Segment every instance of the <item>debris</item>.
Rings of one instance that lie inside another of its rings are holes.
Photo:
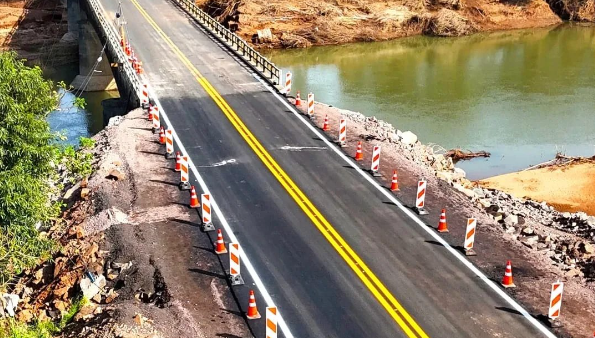
[[[20,297],[19,296],[15,294],[10,294],[4,293],[0,295],[1,306],[2,304],[3,309],[7,312],[10,317],[14,317],[15,315],[15,311],[20,301]]]
[[[88,299],[92,299],[99,293],[101,289],[105,287],[106,283],[105,277],[103,275],[99,275],[93,282],[86,274],[83,279],[79,283],[81,290],[84,296]]]
[[[448,151],[443,155],[446,157],[452,158],[455,163],[460,160],[465,160],[478,157],[489,157],[492,155],[488,152],[484,151],[475,152],[469,151],[464,151],[460,149],[453,149]]]
[[[125,179],[126,178],[125,174],[120,171],[119,170],[114,168],[115,169],[110,170],[110,171],[106,177],[108,179],[116,180],[117,181],[121,181]]]

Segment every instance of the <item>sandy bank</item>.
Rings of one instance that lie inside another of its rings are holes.
[[[528,198],[538,201],[544,201],[553,206],[559,211],[570,212],[583,211],[590,215],[595,215],[595,181],[595,163],[588,162],[559,167],[550,167],[507,174],[486,179],[479,182],[481,186],[506,192],[518,198]]]

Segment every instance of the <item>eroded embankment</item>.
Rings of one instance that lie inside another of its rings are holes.
[[[111,119],[119,125],[111,125],[95,136],[93,172],[90,177],[69,187],[63,198],[68,207],[56,225],[45,234],[59,241],[59,249],[50,260],[45,261],[16,278],[5,293],[0,293],[0,317],[11,316],[6,299],[16,300],[16,318],[23,323],[42,321],[60,322],[72,301],[84,295],[88,301],[61,333],[62,337],[114,338],[119,337],[139,338],[144,337],[210,337],[222,332],[234,337],[250,337],[248,329],[231,295],[217,257],[210,249],[214,240],[199,230],[199,218],[195,210],[187,208],[188,194],[179,191],[177,184],[180,174],[173,171],[175,163],[164,158],[164,145],[159,144],[157,135],[152,133],[149,122],[140,108],[125,116]]]
[[[333,1],[253,0],[197,0],[197,5],[248,41],[261,48],[295,48],[363,41],[382,41],[410,35],[422,34],[442,36],[458,36],[480,31],[501,30],[523,28],[542,27],[562,22],[545,0],[507,1],[467,0],[428,0],[420,1],[398,0],[388,1],[366,0]],[[585,17],[589,17],[584,9]],[[591,7],[581,6],[586,9]]]
[[[556,330],[559,336],[581,337],[592,333],[592,324],[595,320],[595,293],[593,282],[595,275],[595,247],[594,243],[595,217],[590,217],[583,213],[562,213],[545,203],[519,199],[501,191],[483,188],[465,178],[465,172],[454,166],[441,147],[423,145],[412,132],[401,132],[387,123],[361,114],[316,103],[314,123],[321,129],[326,116],[330,125],[329,138],[336,140],[340,116],[347,118],[347,145],[343,148],[348,155],[355,156],[357,141],[363,142],[364,161],[360,162],[363,168],[370,168],[372,145],[381,145],[380,171],[383,175],[382,181],[387,187],[391,185],[392,171],[397,169],[400,191],[395,194],[405,205],[413,206],[416,193],[417,180],[426,178],[428,185],[426,208],[431,214],[421,219],[434,228],[438,223],[441,209],[446,208],[450,233],[440,235],[454,247],[461,247],[465,234],[466,217],[478,218],[478,230],[475,245],[479,255],[469,259],[493,280],[501,280],[506,261],[512,260],[515,273],[516,289],[507,291],[522,303],[533,315],[542,317],[547,311],[551,283],[559,279],[565,282],[563,329]],[[304,112],[306,107],[303,102],[299,108]]]

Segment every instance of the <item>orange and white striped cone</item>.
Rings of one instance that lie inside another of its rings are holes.
[[[362,141],[358,141],[357,145],[356,152],[354,159],[357,161],[359,161],[363,160],[362,143]]]
[[[297,91],[296,97],[295,100],[295,105],[296,107],[300,107],[301,106],[301,102],[300,91]]]
[[[506,288],[515,287],[516,287],[514,283],[513,282],[512,269],[511,262],[512,261],[508,260],[506,266],[505,273],[501,285]]]
[[[144,83],[142,89],[141,107],[144,109],[148,109],[149,105],[148,87],[147,83]]]
[[[380,157],[381,147],[379,146],[374,146],[373,148],[372,161],[370,171],[374,177],[379,177],[382,175],[379,173],[379,169]]]
[[[322,130],[325,131],[329,131],[330,129],[330,127],[328,121],[328,115],[326,115],[324,121],[323,127]]]
[[[292,74],[289,70],[286,74],[285,79],[285,87],[283,91],[284,96],[285,95],[289,95],[291,91]]]
[[[179,151],[177,151],[176,154],[176,160],[175,171],[177,172],[181,171],[181,156]]]
[[[202,231],[204,232],[213,231],[216,229],[215,228],[212,221],[211,214],[211,199],[210,194],[201,194],[201,202],[202,206],[201,210],[202,226]]]
[[[441,233],[448,232],[449,232],[447,225],[446,217],[446,213],[445,209],[442,209],[440,217],[438,226],[437,231]]]
[[[198,199],[198,197],[196,193],[195,186],[192,185],[191,187],[190,202],[190,208],[196,208],[200,207],[200,203]]]
[[[162,126],[160,126],[160,130],[159,143],[161,144],[165,144],[166,140],[165,132],[165,128]]]
[[[180,182],[179,186],[180,190],[190,190],[189,175],[189,163],[188,156],[181,156],[180,167]]]
[[[398,179],[397,170],[394,170],[393,173],[390,190],[393,191],[400,191],[398,183]]]
[[[559,281],[552,284],[550,303],[548,314],[549,322],[551,327],[554,328],[561,327],[562,325],[558,319],[560,315],[561,305],[562,301],[563,287],[563,283]]]
[[[314,95],[313,93],[309,93],[307,97],[307,115],[311,118],[313,118],[314,114],[314,103],[315,103],[314,99]]]
[[[427,183],[424,179],[423,179],[418,182],[417,194],[416,196],[415,209],[419,215],[427,215],[428,213],[429,212],[425,210],[425,199]]]
[[[215,253],[218,254],[223,254],[227,253],[227,250],[225,246],[221,229],[218,229],[217,232],[217,240],[215,244]]]
[[[338,142],[340,147],[344,147],[346,144],[346,127],[347,123],[346,119],[342,118],[340,120],[339,129],[339,133]]]
[[[247,313],[247,318],[252,320],[261,318],[261,316],[257,308],[254,293],[254,291],[250,289],[249,305]]]

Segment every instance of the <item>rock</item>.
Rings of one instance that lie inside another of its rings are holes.
[[[533,249],[534,248],[535,248],[537,244],[539,239],[538,236],[528,236],[530,237],[525,237],[521,239],[521,243]]]
[[[485,198],[485,194],[482,188],[474,188],[473,190],[477,196],[481,198]]]
[[[439,179],[441,179],[449,183],[452,183],[453,179],[453,174],[449,172],[443,171],[437,171],[436,173],[436,177]]]
[[[66,312],[68,307],[68,305],[66,302],[59,300],[54,300],[54,308],[62,313]]]
[[[84,296],[88,299],[92,299],[99,293],[101,288],[105,287],[106,283],[106,279],[103,275],[99,275],[93,283],[89,277],[89,276],[85,275],[83,279],[79,283],[81,290]]]
[[[591,244],[587,242],[582,242],[580,246],[580,251],[587,254],[592,255],[595,253],[595,247]]]
[[[491,206],[491,202],[487,199],[483,198],[480,198],[478,201],[479,204],[484,208],[489,208]]]
[[[493,218],[496,222],[499,222],[503,220],[504,216],[504,214],[500,212],[496,212],[491,214]]]
[[[522,234],[527,236],[535,234],[534,233],[534,229],[530,227],[525,227],[521,232]]]
[[[120,269],[120,273],[121,272],[128,269],[133,265],[132,261],[125,263],[120,263],[112,262],[111,264],[112,268],[116,269]]]
[[[581,275],[581,273],[580,269],[577,268],[573,268],[571,269],[565,273],[565,276],[569,278],[570,278]]]
[[[80,193],[80,197],[84,200],[88,200],[90,193],[90,189],[88,188],[82,188]]]
[[[86,175],[80,182],[80,186],[81,188],[85,188],[88,187],[88,178]]]
[[[453,171],[453,178],[454,180],[461,179],[466,177],[466,173],[463,169],[456,167],[455,167]]]
[[[588,216],[586,220],[587,226],[588,224],[591,228],[595,228],[595,218],[594,216],[590,216],[589,217]]]
[[[114,221],[116,221],[112,223],[119,224],[124,223],[128,223],[127,214],[116,208],[110,208],[108,211],[108,216],[110,220]]]
[[[478,198],[477,197],[474,192],[474,191],[470,189],[462,188],[460,191],[462,192],[468,197],[472,199]]]
[[[511,227],[507,227],[505,231],[507,233],[511,234],[515,232],[516,230],[517,229],[513,226],[509,226]]]
[[[78,183],[66,191],[66,192],[63,197],[63,200],[69,200],[73,195],[80,187],[81,186],[80,182]]]
[[[116,270],[112,269],[108,269],[107,272],[107,279],[111,281],[115,280],[119,275],[119,274]]]
[[[525,224],[525,217],[523,216],[517,215],[518,221],[518,225],[522,225]]]
[[[101,303],[102,297],[101,293],[99,293],[95,295],[92,299],[94,302],[98,304]]]
[[[108,122],[108,127],[114,126],[118,126],[124,119],[124,117],[122,116],[115,116],[111,118],[110,118]]]
[[[110,290],[106,296],[105,303],[108,304],[114,301],[117,296],[118,298],[118,293],[116,292],[112,289],[110,289]]]
[[[107,176],[105,178],[114,180],[119,181],[121,181],[125,179],[126,178],[125,174],[120,171],[119,170],[114,168],[115,169],[111,169]]]
[[[504,220],[504,222],[505,224],[510,226],[518,224],[518,216],[517,216],[513,214],[509,214]]]
[[[93,318],[96,313],[95,313],[99,307],[100,308],[97,304],[89,302],[79,310],[75,317],[75,321],[83,320],[87,320]]]
[[[570,212],[564,212],[563,214],[562,212],[562,217],[566,219],[570,219],[571,217],[571,216]]]
[[[34,317],[32,312],[29,310],[23,310],[18,313],[17,317],[16,317],[18,321],[25,323],[27,323],[31,322]]]
[[[3,308],[10,317],[14,317],[15,315],[15,311],[20,301],[20,297],[19,296],[15,294],[11,294],[3,293],[4,294],[0,294],[0,299]]]
[[[418,138],[415,134],[410,131],[405,131],[399,135],[402,143],[406,145],[411,145],[415,144],[418,140]]]

